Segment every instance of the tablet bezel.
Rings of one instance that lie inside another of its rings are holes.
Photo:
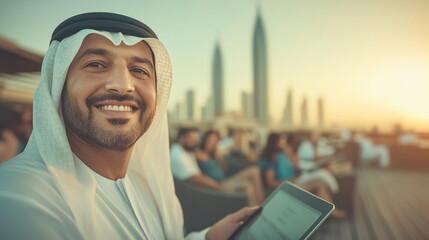
[[[307,205],[322,213],[319,217],[303,235],[300,239],[304,240],[308,238],[332,212],[336,208],[333,204],[328,202],[313,194],[288,181],[285,181],[265,200],[258,211],[246,220],[244,222],[230,237],[229,239],[232,240],[236,239],[240,234],[243,230],[244,231],[249,228],[252,224],[260,215],[263,210],[264,206],[268,205],[273,197],[280,191],[284,191],[297,199]]]

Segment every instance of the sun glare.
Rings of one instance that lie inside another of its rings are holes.
[[[420,64],[419,65],[403,66],[385,72],[378,77],[375,81],[371,83],[371,87],[370,92],[380,101],[388,107],[393,107],[404,114],[403,118],[406,122],[408,118],[416,118],[429,120],[429,69],[428,65]]]

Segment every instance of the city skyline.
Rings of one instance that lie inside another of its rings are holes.
[[[283,112],[283,117],[280,122],[274,123],[271,127],[276,126],[282,128],[297,129],[301,128],[308,129],[329,130],[325,125],[325,105],[322,95],[316,99],[315,98],[316,106],[314,113],[316,123],[311,125],[311,119],[309,116],[312,111],[309,110],[307,96],[304,96],[300,104],[300,118],[298,122],[293,122],[293,109],[295,109],[293,102],[293,92],[291,88],[289,88],[286,95],[285,106]],[[231,113],[225,113],[218,116],[214,116],[213,102],[212,97],[208,97],[206,104],[201,107],[200,117],[196,117],[195,98],[196,94],[194,89],[188,89],[186,92],[185,97],[183,102],[179,102],[174,105],[174,109],[170,109],[168,112],[169,120],[177,123],[189,121],[194,123],[203,122],[215,122],[217,117],[224,118],[222,117]],[[237,119],[256,120],[255,124],[259,122],[253,117],[253,94],[243,91],[241,94],[241,109],[238,109],[234,112]]]
[[[259,8],[258,11],[254,28],[253,43],[253,60],[254,68],[253,75],[254,87],[253,92],[241,92],[241,108],[233,111],[240,113],[247,119],[252,119],[264,124],[268,123],[269,117],[267,99],[268,91],[267,86],[267,70],[266,53],[267,49],[263,24]],[[225,114],[224,107],[223,70],[222,55],[219,41],[216,41],[214,49],[212,67],[212,77],[211,81],[212,87],[211,95],[208,99],[206,104],[201,107],[201,115],[199,119],[196,119],[194,114],[195,102],[195,92],[193,88],[186,91],[186,119],[179,117],[184,114],[176,112],[175,116],[173,120],[192,120],[215,121],[217,116],[221,116]],[[308,108],[307,97],[304,97],[301,107],[301,123],[297,125],[293,125],[293,102],[292,89],[289,88],[286,95],[286,103],[281,121],[277,124],[287,127],[316,127],[320,129],[324,128],[324,105],[322,97],[317,98],[317,122],[316,126],[310,126],[308,116]]]
[[[46,51],[53,29],[63,20],[76,14],[91,11],[110,11],[137,18],[152,28],[166,47],[170,55],[173,68],[173,83],[168,110],[174,110],[177,102],[182,102],[187,89],[194,88],[196,109],[206,106],[211,90],[211,65],[215,43],[219,42],[222,48],[225,112],[241,109],[240,93],[253,91],[252,37],[259,4],[266,34],[269,81],[269,111],[275,122],[282,119],[286,89],[290,86],[294,91],[294,97],[297,101],[308,95],[308,109],[316,109],[317,96],[323,96],[326,107],[324,123],[326,127],[333,126],[370,129],[374,125],[390,129],[393,124],[400,123],[407,129],[413,128],[429,130],[429,111],[425,111],[429,96],[426,91],[429,87],[429,33],[427,29],[429,1],[418,1],[390,0],[387,5],[385,0],[340,2],[333,0],[309,3],[304,1],[226,1],[197,1],[177,2],[168,0],[155,2],[131,0],[118,2],[88,1],[59,2],[51,0],[31,1],[18,0],[5,2],[0,10],[0,35],[14,42],[20,47],[42,54]],[[309,125],[317,125],[317,113],[312,110],[309,114]],[[294,107],[293,116],[299,116],[299,107]]]

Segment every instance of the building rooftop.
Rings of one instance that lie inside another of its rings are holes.
[[[330,218],[321,226],[311,238],[312,240],[337,239],[347,240],[392,239],[429,239],[429,189],[427,185],[429,182],[429,174],[425,172],[398,171],[390,170],[366,169],[358,169],[356,173],[357,177],[353,216],[347,220],[338,220]]]
[[[42,56],[37,54],[21,48],[12,42],[1,37],[0,38],[0,73],[6,73],[29,72],[41,72],[41,66],[43,58]]]

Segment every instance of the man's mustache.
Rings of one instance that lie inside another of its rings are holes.
[[[93,105],[98,102],[103,101],[109,100],[124,101],[132,101],[136,103],[138,105],[139,109],[145,110],[146,106],[143,100],[128,94],[126,95],[108,94],[105,94],[101,95],[91,96],[86,99],[86,104],[89,109],[90,109],[90,106]]]

